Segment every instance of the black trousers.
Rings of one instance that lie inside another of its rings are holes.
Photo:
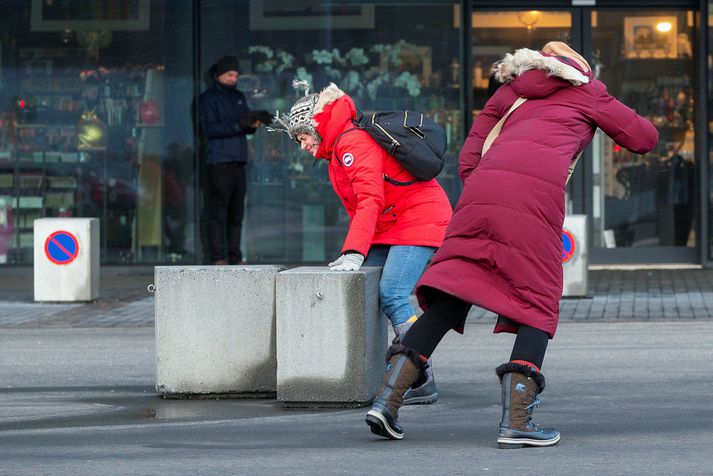
[[[242,254],[240,248],[242,225],[244,214],[244,203],[247,185],[246,178],[245,163],[229,162],[230,163],[211,164],[207,166],[208,192],[207,234],[208,244],[208,254],[211,262],[226,259],[226,234],[227,236],[227,261],[231,264],[239,264],[242,260]]]
[[[462,324],[472,305],[456,297],[440,291],[432,290],[430,306],[412,326],[401,341],[404,346],[412,348],[425,357],[430,357],[433,352],[442,339],[449,330]],[[522,360],[532,363],[541,369],[549,338],[547,333],[539,329],[524,325],[519,325],[510,360]]]

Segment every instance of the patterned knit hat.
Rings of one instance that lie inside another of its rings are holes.
[[[314,108],[319,98],[319,94],[313,93],[300,98],[292,107],[289,114],[288,133],[291,139],[298,142],[297,135],[304,133],[310,135],[320,144],[321,138],[315,128],[312,119],[314,112]]]
[[[308,134],[314,138],[317,144],[321,144],[322,138],[316,130],[313,121],[314,110],[319,98],[319,93],[309,94],[310,84],[306,81],[294,80],[292,84],[295,89],[305,88],[305,95],[294,103],[289,114],[280,114],[278,110],[273,120],[273,127],[268,126],[267,131],[273,131],[286,132],[293,141],[299,143],[297,136],[300,134]]]

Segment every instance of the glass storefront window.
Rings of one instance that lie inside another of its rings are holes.
[[[0,263],[32,263],[33,220],[43,217],[96,217],[100,219],[102,262],[115,263],[194,261],[195,252],[193,233],[195,190],[193,184],[193,131],[188,107],[193,93],[191,32],[192,1],[89,2],[85,1],[48,2],[28,0],[4,2],[0,44]]]
[[[301,93],[291,87],[294,78],[309,80],[316,92],[332,82],[351,95],[362,112],[409,109],[425,113],[444,126],[449,137],[449,149],[445,168],[438,179],[454,202],[460,190],[457,174],[457,153],[463,140],[460,94],[460,43],[454,5],[440,2],[410,6],[348,3],[312,9],[286,2],[236,2],[229,12],[223,3],[213,8],[206,4],[202,10],[202,70],[206,71],[215,60],[225,54],[237,54],[242,66],[237,88],[246,94],[250,108],[286,112]],[[348,218],[330,184],[325,163],[302,151],[283,134],[266,132],[262,127],[249,141],[249,176],[242,249],[249,262],[323,262],[338,256],[348,227]]]
[[[475,12],[472,17],[473,31],[472,54],[473,58],[472,85],[474,102],[473,121],[500,84],[491,75],[491,69],[494,63],[508,53],[520,48],[527,48],[538,50],[550,41],[561,41],[570,43],[572,38],[572,22],[571,13],[566,11],[550,11],[529,10],[525,11],[489,12]],[[573,207],[568,193],[566,202],[568,212]]]
[[[709,193],[713,211],[713,182],[702,192],[697,185],[694,116],[695,60],[693,56],[695,12],[683,10],[593,10],[584,31],[571,25],[578,10],[532,10],[476,11],[472,17],[472,58],[463,65],[461,2],[301,2],[247,1],[133,0],[128,2],[5,0],[0,41],[0,263],[31,264],[34,220],[41,217],[100,217],[102,263],[196,263],[204,260],[206,202],[201,144],[194,141],[196,95],[209,84],[208,69],[221,55],[237,55],[240,65],[239,85],[252,109],[286,112],[299,95],[290,85],[295,78],[309,80],[317,91],[333,81],[352,96],[363,112],[411,108],[427,114],[446,127],[449,141],[447,164],[439,179],[454,204],[460,192],[456,158],[464,139],[463,86],[472,90],[473,110],[465,113],[476,115],[492,92],[489,71],[492,62],[519,47],[539,48],[552,39],[581,45],[591,26],[592,65],[613,94],[652,120],[662,137],[655,151],[640,157],[619,149],[604,134],[598,133],[592,145],[592,170],[576,186],[592,183],[593,245],[605,254],[638,246],[641,257],[667,246],[669,256],[688,256],[700,242],[713,260],[713,226],[704,238],[696,228],[700,193]],[[323,263],[337,255],[348,227],[348,217],[331,188],[324,163],[303,152],[284,135],[260,129],[249,141],[248,191],[241,248],[248,263]],[[588,209],[589,193],[575,196],[576,206]],[[470,68],[471,85],[462,84],[463,68]]]
[[[472,47],[473,61],[472,83],[475,111],[474,116],[481,110],[496,87],[490,77],[491,66],[506,54],[520,48],[540,49],[549,41],[571,42],[571,12],[529,10],[527,11],[489,12],[475,12],[472,17],[473,33],[473,43]]]
[[[630,11],[594,12],[592,18],[593,65],[599,78],[607,85],[611,93],[652,121],[659,131],[659,145],[651,152],[644,155],[633,154],[617,146],[600,131],[594,141],[593,182],[593,205],[594,246],[605,248],[648,247],[696,247],[695,217],[697,213],[695,136],[694,129],[694,98],[695,66],[693,52],[694,36],[693,11],[655,11],[643,13]]]

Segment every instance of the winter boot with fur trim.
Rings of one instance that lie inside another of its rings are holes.
[[[387,365],[386,372],[371,409],[367,412],[366,421],[371,428],[372,433],[388,438],[398,440],[402,439],[404,435],[403,429],[398,422],[398,412],[403,403],[403,397],[406,392],[417,380],[420,374],[426,365],[418,354],[412,349],[399,344],[393,344],[387,351]]]
[[[422,372],[417,381],[404,395],[403,405],[424,404],[432,404],[438,401],[438,393],[433,375],[432,360],[429,358],[427,368]],[[396,336],[394,343],[399,343],[411,326],[417,320],[416,315],[406,322],[399,324],[393,326]]]
[[[521,448],[525,446],[552,446],[558,443],[560,439],[560,432],[550,427],[541,429],[531,421],[534,407],[541,403],[537,395],[545,389],[545,380],[542,374],[532,367],[512,362],[497,367],[496,372],[501,381],[502,403],[502,416],[497,441],[500,448]]]

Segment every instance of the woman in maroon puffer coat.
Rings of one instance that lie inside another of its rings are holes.
[[[498,439],[500,447],[551,446],[560,441],[559,431],[550,428],[540,429],[530,422],[532,411],[546,382],[540,371],[548,341],[556,332],[562,288],[561,233],[565,211],[565,189],[570,163],[589,144],[598,126],[617,143],[635,153],[644,153],[654,149],[659,135],[651,123],[611,96],[603,83],[595,79],[587,62],[563,42],[551,42],[540,51],[520,49],[496,64],[495,77],[503,83],[476,119],[459,157],[459,169],[464,188],[447,230],[445,240],[417,285],[419,302],[426,310],[399,345],[389,348],[390,366],[367,420],[374,433],[393,439],[404,437],[397,418],[401,395],[419,375],[424,365],[446,332],[453,328],[461,331],[469,308],[474,304],[499,314],[494,332],[509,332],[517,334],[510,361],[495,369],[501,381],[503,410]],[[528,99],[507,118],[499,135],[485,155],[481,154],[487,136],[500,119],[506,115],[519,96]]]

